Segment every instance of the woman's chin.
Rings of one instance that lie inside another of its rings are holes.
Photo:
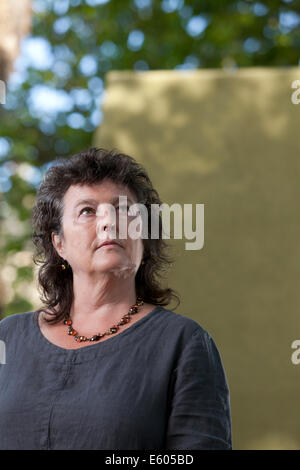
[[[135,274],[137,270],[137,267],[135,263],[127,259],[122,258],[119,256],[113,256],[109,257],[107,256],[100,261],[102,262],[97,263],[97,268],[98,272],[109,274],[109,273],[113,274],[117,277],[121,277],[126,278]]]

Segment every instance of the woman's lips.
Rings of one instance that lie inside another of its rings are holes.
[[[96,249],[101,248],[102,248],[110,246],[115,246],[120,247],[120,245],[118,243],[114,242],[106,242],[102,244]]]
[[[99,247],[102,248],[114,246],[119,247],[117,246],[120,246],[115,243],[108,243],[110,244],[106,244]]]

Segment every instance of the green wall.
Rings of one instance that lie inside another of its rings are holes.
[[[234,449],[300,449],[300,421],[298,417],[300,389],[300,367],[291,362],[291,343],[300,337],[300,226],[299,221],[300,177],[300,106],[292,103],[292,82],[300,77],[299,68],[245,68],[231,74],[221,70],[126,72],[112,71],[106,77],[106,96],[102,108],[104,114],[101,126],[95,135],[94,144],[105,148],[116,148],[132,156],[145,166],[163,202],[204,204],[205,236],[204,247],[198,251],[185,251],[185,240],[170,240],[177,261],[169,275],[170,284],[181,293],[182,303],[176,311],[198,321],[213,337],[221,354],[230,387]]]

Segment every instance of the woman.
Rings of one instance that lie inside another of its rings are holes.
[[[0,449],[103,449],[107,450],[232,449],[229,388],[219,353],[212,337],[196,321],[165,308],[172,299],[180,300],[172,288],[162,287],[162,273],[171,261],[166,252],[168,246],[161,237],[163,227],[159,218],[159,239],[141,236],[146,221],[140,219],[135,203],[143,204],[148,210],[148,233],[151,233],[151,204],[162,204],[144,168],[131,157],[117,152],[93,148],[66,159],[59,159],[47,172],[38,192],[32,216],[34,231],[33,240],[37,248],[35,262],[40,265],[38,276],[44,307],[36,311],[12,315],[0,321],[0,338],[6,344],[6,364],[0,365]],[[136,219],[139,237],[129,236],[130,223]],[[120,236],[120,222],[128,222],[125,237]],[[119,196],[129,204],[121,206]]]

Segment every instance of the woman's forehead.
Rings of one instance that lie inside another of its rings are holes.
[[[94,199],[100,202],[110,202],[110,200],[120,195],[127,195],[127,197],[133,200],[136,200],[134,193],[126,186],[109,180],[99,183],[91,185],[71,185],[68,189],[66,193],[64,198],[66,203],[76,203],[78,199]]]

